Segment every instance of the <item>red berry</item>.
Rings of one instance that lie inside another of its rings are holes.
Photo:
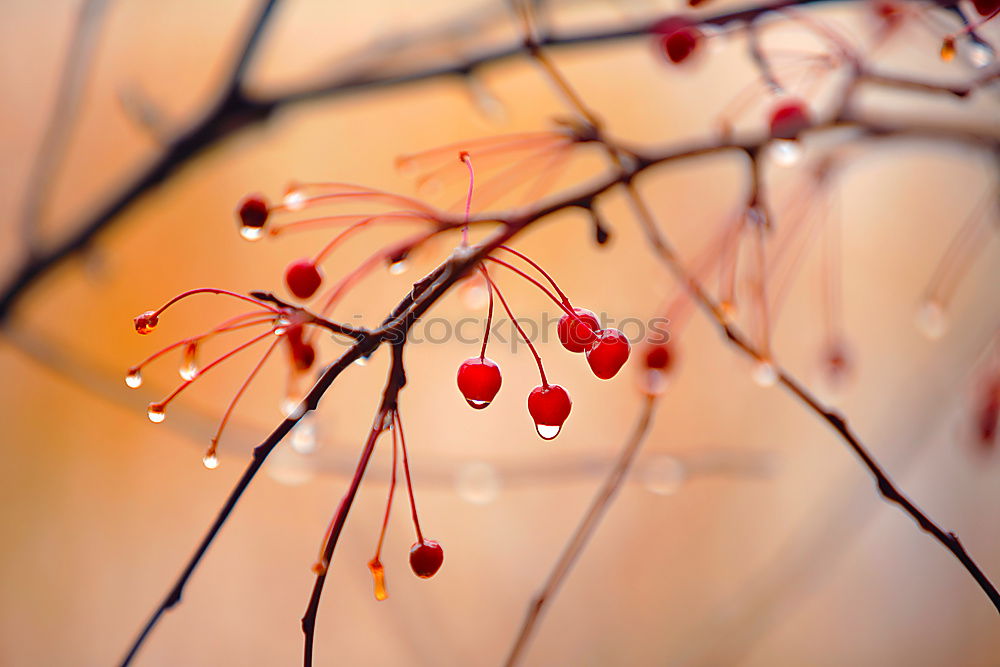
[[[674,16],[663,20],[656,24],[652,29],[654,33],[660,35],[660,44],[664,53],[671,62],[678,64],[688,59],[697,49],[702,39],[703,35],[696,25],[686,18]]]
[[[302,324],[290,326],[287,331],[286,338],[289,344],[292,361],[297,370],[302,371],[307,371],[313,366],[316,356],[316,352],[314,346],[310,343],[303,340],[303,333]]]
[[[770,131],[772,138],[790,140],[797,138],[800,133],[811,125],[809,112],[804,103],[798,100],[786,100],[773,109],[770,121]]]
[[[630,343],[622,331],[612,328],[598,332],[596,341],[586,354],[589,365],[596,376],[602,379],[609,379],[615,376],[628,359],[630,351]]]
[[[500,370],[497,364],[488,358],[475,357],[466,360],[459,368],[457,376],[458,387],[470,406],[476,409],[482,409],[488,406],[501,388],[502,379]]]
[[[424,539],[420,542],[414,543],[411,548],[409,557],[411,568],[418,577],[425,579],[432,577],[437,573],[443,562],[443,550],[439,543],[432,540]]]
[[[322,283],[322,274],[318,266],[309,259],[301,259],[290,264],[286,270],[286,283],[292,293],[300,299],[307,299],[315,293]]]
[[[646,369],[665,371],[669,369],[673,362],[673,353],[668,343],[659,343],[650,346],[646,352],[645,363]]]
[[[154,330],[158,323],[158,317],[154,311],[147,311],[134,318],[134,326],[137,333],[145,335],[150,333]]]
[[[978,13],[982,16],[989,16],[1000,10],[1000,0],[973,0],[973,5]]]
[[[265,225],[269,215],[269,208],[265,199],[259,194],[250,195],[243,199],[238,209],[238,213],[242,226],[252,228],[261,228]]]
[[[597,316],[590,310],[579,308],[574,308],[577,318],[565,313],[559,321],[557,330],[560,341],[565,348],[571,352],[577,353],[585,351],[595,340],[595,332],[599,330],[600,326]]]
[[[528,396],[528,410],[536,425],[536,430],[543,439],[550,440],[557,436],[571,409],[572,403],[568,393],[564,388],[558,385],[537,386]]]

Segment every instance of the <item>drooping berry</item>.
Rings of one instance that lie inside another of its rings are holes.
[[[644,362],[647,369],[652,370],[665,371],[669,369],[673,362],[673,352],[669,344],[664,342],[651,345],[647,348]]]
[[[584,352],[595,340],[595,332],[599,330],[600,326],[597,316],[592,311],[581,308],[573,308],[577,318],[565,313],[559,321],[557,329],[559,338],[562,345],[571,352],[577,353]]]
[[[246,240],[256,240],[261,236],[269,215],[269,207],[266,200],[260,194],[252,194],[243,199],[237,211],[240,221],[240,233]]]
[[[551,440],[558,435],[571,410],[572,403],[568,393],[564,388],[558,385],[537,386],[528,396],[528,410],[535,423],[539,436],[546,440]]]
[[[645,350],[644,359],[644,367],[641,371],[640,382],[640,387],[643,392],[653,396],[662,394],[666,389],[668,382],[668,378],[676,361],[676,355],[673,345],[667,342],[650,343]]]
[[[315,361],[316,355],[315,347],[309,342],[305,341],[303,337],[303,329],[301,324],[295,324],[288,328],[286,334],[286,340],[288,341],[291,359],[296,369],[302,372],[309,370],[313,365]]]
[[[317,291],[322,282],[322,274],[320,268],[311,260],[304,258],[294,262],[287,267],[285,277],[287,286],[294,295],[301,299],[308,299]]]
[[[596,376],[602,379],[609,379],[615,376],[628,359],[630,351],[630,344],[627,338],[620,330],[610,328],[598,332],[596,342],[587,350],[586,354],[589,365]]]
[[[502,380],[500,369],[496,363],[487,358],[474,357],[466,360],[459,368],[457,375],[458,387],[470,406],[476,409],[482,409],[488,406],[501,388]]]
[[[411,568],[416,575],[421,578],[426,579],[433,577],[439,570],[443,562],[443,550],[438,542],[424,538],[421,542],[414,543],[411,548],[409,557]]]
[[[702,33],[692,21],[683,17],[676,16],[663,19],[652,28],[653,33],[659,35],[660,45],[665,56],[674,64],[679,64],[687,60],[694,54],[703,38]]]
[[[795,99],[790,99],[782,102],[773,109],[770,120],[770,133],[773,138],[788,140],[796,139],[801,132],[809,127],[811,123],[809,111],[802,101]]]
[[[1000,0],[973,0],[973,5],[977,12],[982,16],[989,16],[999,11],[1000,11]]]
[[[134,326],[137,333],[144,335],[151,333],[154,330],[158,323],[158,317],[154,311],[147,311],[134,318]]]

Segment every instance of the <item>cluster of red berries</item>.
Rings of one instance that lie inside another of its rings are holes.
[[[590,310],[572,307],[565,298],[560,304],[565,312],[558,324],[558,337],[564,348],[573,353],[585,353],[589,365],[596,376],[602,379],[612,379],[629,358],[630,343],[622,332],[613,328],[601,329],[597,316]],[[546,379],[537,353],[525,337],[538,362],[542,383],[530,392],[527,399],[528,411],[534,422],[539,436],[547,440],[556,437],[571,411],[572,401],[566,389],[558,384],[550,384]],[[459,367],[457,375],[458,388],[470,406],[476,409],[483,409],[491,403],[501,388],[502,378],[499,366],[485,355],[485,340],[481,355],[466,360]],[[493,293],[497,287],[483,270],[491,289],[490,293],[491,305]],[[506,304],[498,293],[505,308]]]

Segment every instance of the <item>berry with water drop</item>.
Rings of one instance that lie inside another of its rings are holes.
[[[793,99],[782,102],[773,109],[770,119],[770,133],[773,138],[788,140],[796,139],[800,133],[812,125],[808,109],[802,101]]]
[[[528,397],[528,410],[535,423],[539,436],[547,440],[551,439],[557,436],[563,424],[568,417],[571,409],[572,403],[567,391],[559,385],[541,385],[531,391]]]
[[[476,409],[482,409],[488,406],[501,388],[502,380],[500,369],[496,363],[486,357],[475,357],[466,360],[459,368],[457,376],[458,387],[470,406]]]

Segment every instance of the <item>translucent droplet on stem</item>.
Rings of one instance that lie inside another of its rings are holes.
[[[280,410],[284,417],[290,419],[298,419],[304,412],[304,407],[301,402],[290,397],[286,397],[281,403]]]
[[[388,272],[392,275],[400,275],[407,271],[408,267],[408,263],[404,260],[398,260],[400,261],[391,262],[388,267]]]
[[[970,64],[975,68],[980,69],[988,66],[994,62],[996,55],[992,48],[989,45],[977,42],[971,42],[967,49],[966,56]]]
[[[468,404],[475,409],[483,409],[490,405],[491,401],[479,400],[470,399],[466,399]]]
[[[921,304],[917,312],[915,322],[918,329],[924,336],[931,340],[937,340],[943,336],[947,328],[947,320],[944,308],[939,302],[932,300],[928,300]]]
[[[366,366],[368,363],[368,359],[364,357],[359,357],[358,359],[354,360],[354,362],[353,363],[359,366]]]
[[[674,457],[667,455],[661,455],[651,458],[641,469],[641,479],[644,486],[649,492],[659,495],[670,495],[677,492],[687,479],[687,472],[684,465]]]
[[[197,346],[194,342],[185,347],[184,355],[182,364],[179,370],[180,377],[186,381],[192,381],[198,376],[198,370],[196,358]]]
[[[782,166],[792,166],[798,163],[802,156],[802,148],[798,141],[794,140],[788,140],[778,139],[771,142],[771,155],[775,163]]]
[[[316,428],[312,420],[303,420],[292,430],[291,444],[293,449],[300,454],[309,454],[315,451],[316,447]]]
[[[755,366],[752,372],[753,381],[759,386],[763,388],[771,387],[776,384],[778,377],[777,370],[773,363],[766,361],[760,361]]]
[[[380,561],[374,559],[367,564],[373,577],[374,591],[374,595],[377,601],[383,601],[387,599],[388,595],[385,584],[384,568]]]
[[[256,241],[263,237],[263,228],[253,226],[241,225],[239,231],[242,238],[248,241]]]
[[[473,462],[463,466],[458,470],[455,480],[455,489],[460,498],[470,503],[484,505],[494,501],[500,492],[501,480],[493,465],[483,462]]]
[[[150,421],[154,423],[162,423],[165,419],[165,405],[158,403],[152,403],[148,405],[147,415]]]
[[[545,440],[552,440],[561,432],[561,425],[545,425],[536,423],[536,431],[541,438]]]
[[[140,370],[138,369],[130,369],[125,377],[125,384],[131,388],[137,388],[141,386],[143,381]]]
[[[290,189],[283,198],[283,204],[287,210],[292,212],[302,210],[304,207],[306,199],[305,195],[301,190],[295,189]]]
[[[213,470],[217,468],[219,464],[219,461],[215,453],[209,453],[204,456],[202,460],[203,465],[209,470]]]

